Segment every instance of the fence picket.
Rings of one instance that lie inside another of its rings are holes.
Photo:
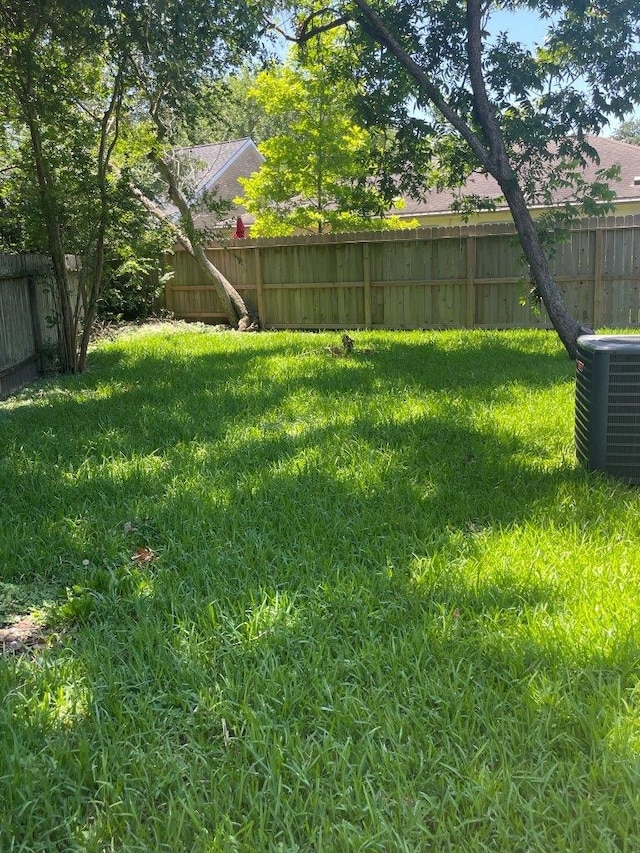
[[[549,319],[526,304],[529,285],[528,273],[513,226],[503,223],[450,228],[423,228],[412,231],[310,236],[236,241],[231,245],[219,244],[207,251],[213,263],[224,271],[269,328],[437,328],[441,327],[526,328],[549,327]],[[640,216],[585,220],[576,225],[568,242],[558,246],[553,261],[558,283],[565,295],[569,310],[582,322],[597,325],[640,325]],[[174,279],[167,293],[167,305],[177,317],[189,319],[220,319],[221,311],[214,290],[201,280],[199,271],[184,252],[176,251],[174,258]],[[196,291],[201,303],[194,311]]]
[[[0,400],[32,381],[41,372],[44,350],[58,347],[57,314],[52,276],[51,260],[48,256],[27,253],[19,255],[0,255]]]

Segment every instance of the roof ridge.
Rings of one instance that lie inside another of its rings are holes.
[[[201,143],[193,145],[189,145],[177,146],[174,150],[178,151],[193,150],[201,148],[210,148],[216,146],[232,145],[232,144],[240,142],[253,141],[251,136],[248,136],[222,142],[217,142]]]

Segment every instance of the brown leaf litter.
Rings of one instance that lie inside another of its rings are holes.
[[[4,656],[30,654],[45,648],[52,632],[30,615],[25,615],[10,623],[0,626],[0,653]]]

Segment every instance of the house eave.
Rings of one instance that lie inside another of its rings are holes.
[[[396,217],[401,220],[415,220],[420,224],[431,224],[435,227],[439,225],[446,226],[487,222],[503,222],[511,219],[511,214],[507,205],[501,205],[492,210],[483,210],[475,212],[465,219],[457,212],[450,210],[408,212],[404,211],[391,211],[388,215]],[[615,202],[614,210],[603,215],[607,216],[620,216],[640,214],[640,198],[618,198]],[[538,218],[554,207],[543,205],[532,205],[528,208],[534,218]]]

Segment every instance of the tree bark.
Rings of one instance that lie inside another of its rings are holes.
[[[551,321],[570,358],[575,359],[577,351],[577,338],[583,329],[568,310],[554,277],[550,263],[541,245],[535,225],[517,180],[502,181],[498,179],[502,191],[509,206],[523,252],[529,266],[531,278],[534,283]]]
[[[108,189],[108,178],[111,156],[118,140],[120,125],[120,111],[122,106],[123,84],[123,75],[121,71],[116,75],[110,100],[100,122],[100,140],[97,161],[97,179],[100,203],[100,213],[97,224],[89,289],[82,294],[84,304],[83,331],[80,343],[78,359],[78,368],[81,373],[85,370],[89,343],[97,312],[97,302],[103,291],[103,280],[105,260],[105,242],[107,235],[110,203]]]
[[[56,201],[56,192],[43,149],[40,127],[27,99],[24,105],[25,118],[29,131],[41,206],[47,232],[48,243],[53,265],[57,300],[60,312],[61,332],[60,350],[59,354],[61,371],[75,373],[78,369],[76,338],[77,332],[71,301],[69,280],[64,249],[60,233],[60,226]]]
[[[543,248],[516,174],[511,165],[497,117],[488,97],[482,67],[481,0],[467,0],[467,52],[470,78],[476,115],[487,143],[487,159],[483,165],[499,184],[510,210],[523,252],[529,266],[531,276],[552,323],[571,358],[575,360],[577,340],[581,327],[568,311],[554,277],[549,260]]]
[[[199,240],[192,241],[182,228],[173,222],[165,210],[157,205],[143,193],[139,188],[132,185],[131,190],[134,195],[149,212],[153,216],[167,225],[177,240],[196,262],[208,281],[212,284],[221,303],[226,317],[231,326],[236,326],[251,316],[245,302],[232,285],[215,265],[208,258],[204,247]],[[182,198],[182,203],[186,209],[188,220],[192,221],[186,200]]]

